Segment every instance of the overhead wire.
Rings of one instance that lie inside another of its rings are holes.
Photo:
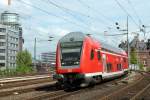
[[[44,12],[51,15],[51,13],[48,12],[38,7],[34,6],[31,4],[26,3],[22,0],[18,0],[21,1],[30,6],[42,11],[43,12]],[[57,16],[55,16],[53,13],[52,16],[59,17]]]
[[[130,1],[132,0],[128,0],[128,4],[130,5],[133,10],[133,11],[139,20],[141,25],[142,21],[140,17],[135,9],[135,7],[134,7],[132,2]]]
[[[100,15],[105,19],[108,21],[108,20],[112,22],[113,23],[115,23],[115,21],[109,18],[102,13],[98,10],[95,9],[91,7],[87,4],[81,0],[78,0],[78,2],[87,8],[94,11],[95,13],[96,11],[96,14]]]
[[[83,0],[78,0],[78,1],[81,5],[85,6],[87,9],[89,9],[95,12],[97,15],[101,15],[104,19],[107,19],[105,21],[107,20],[107,21],[110,21],[105,24],[110,24],[111,21],[113,24],[116,23],[113,19],[111,19],[104,15],[103,13],[100,12],[99,10],[97,10],[89,6],[88,4],[85,3],[85,2],[83,2]],[[115,31],[119,31],[115,28],[113,26],[112,27],[109,27],[107,26],[108,29],[109,31],[110,29],[114,29]],[[104,20],[103,20],[104,21]]]
[[[81,15],[79,16],[85,17],[91,20],[94,20],[95,22],[99,21],[93,17],[80,12],[78,12],[74,10],[72,10],[68,8],[61,6],[49,0],[48,0],[50,4],[55,6],[55,7],[59,8],[65,12],[69,14],[78,20],[81,20],[77,17],[75,16],[77,15]],[[103,20],[98,20],[102,23],[101,24],[105,25],[108,23],[104,23]],[[80,22],[86,24],[88,23]],[[84,21],[83,19],[82,21]],[[74,16],[74,14],[75,14],[75,15]]]
[[[115,1],[120,8],[126,13],[129,18],[130,16],[130,18],[137,27],[140,28],[140,27],[134,19],[128,12],[120,3],[118,0],[115,0]]]
[[[72,21],[68,20],[68,19],[61,16],[59,16],[50,12],[46,11],[48,10],[41,9],[41,8],[28,3],[23,0],[16,0],[20,2],[21,2],[26,5],[30,6],[38,10],[47,14],[51,16],[53,16],[57,18],[61,19],[72,24],[77,26],[81,28],[82,27],[83,29],[83,27],[89,31],[92,31],[87,29],[89,28],[84,26],[83,26]]]
[[[79,3],[86,7],[87,9],[93,10],[94,12],[96,12],[96,14],[101,15],[103,18],[106,19],[107,21],[111,21],[114,25],[115,21],[109,18],[99,11],[99,10],[97,10],[89,6],[89,5],[82,1],[82,0],[78,0]],[[106,35],[104,34],[104,36],[114,36],[110,34],[109,35]],[[117,43],[113,38],[112,41],[115,41],[115,43]],[[114,29],[112,26],[111,29]],[[109,30],[110,30],[110,28],[108,27]],[[115,29],[117,32],[118,30]],[[110,24],[109,22],[108,24]],[[119,37],[118,38],[119,39]],[[115,35],[114,35],[115,36]]]
[[[83,25],[87,25],[88,24],[83,21],[85,20],[82,20],[76,16],[73,16],[75,15],[71,13],[70,9],[63,7],[49,0],[48,1],[48,3],[60,9],[64,12],[72,16],[76,19],[80,21],[80,23],[85,24]]]

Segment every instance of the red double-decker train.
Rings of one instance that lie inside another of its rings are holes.
[[[55,77],[58,81],[60,83],[66,88],[87,86],[88,85],[100,82],[105,79],[114,78],[118,76],[120,76],[127,73],[128,71],[128,58],[126,52],[119,48],[112,47],[112,46],[105,43],[97,40],[87,35],[80,32],[71,32],[60,39],[57,46],[56,57],[56,71],[57,77]]]

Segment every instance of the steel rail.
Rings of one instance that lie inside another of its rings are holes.
[[[21,81],[31,80],[36,79],[46,78],[50,78],[52,76],[48,75],[34,75],[36,76],[31,76],[19,77],[5,78],[0,79],[0,83],[12,82]]]
[[[0,97],[2,97],[10,95],[14,92],[24,93],[27,92],[31,91],[29,92],[34,91],[35,91],[36,88],[39,88],[45,86],[51,85],[55,83],[57,81],[53,81],[51,82],[39,83],[25,86],[11,87],[13,88],[1,89],[0,92]]]
[[[140,83],[143,78],[144,80],[144,76],[142,76],[139,80],[129,85],[124,87],[124,88],[119,89],[119,90],[112,93],[101,98],[100,100],[108,100],[108,98],[114,95],[115,95],[120,92],[125,90],[126,89],[127,89],[139,83],[139,81]]]
[[[150,86],[150,84],[147,85],[147,86],[140,91],[134,96],[129,100],[137,100],[139,96],[147,90]]]
[[[64,93],[64,90],[60,90],[58,91],[52,92],[48,92],[43,94],[37,95],[39,96],[34,96],[30,98],[26,99],[29,100],[42,100],[40,99],[51,97]]]

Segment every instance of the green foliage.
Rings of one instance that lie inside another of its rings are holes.
[[[32,57],[30,53],[26,50],[24,50],[22,51],[17,53],[16,61],[17,67],[16,68],[16,72],[21,73],[28,73],[33,71],[32,66],[31,68],[32,62]]]
[[[144,66],[141,62],[139,65],[139,69],[142,70],[144,70]]]
[[[11,69],[7,70],[0,70],[0,77],[2,77],[13,76],[17,74],[16,70],[14,69]]]
[[[26,50],[24,50],[22,51],[17,53],[16,62],[17,66],[20,67],[22,66],[24,70],[25,68],[26,70],[25,66],[28,67],[26,66],[31,66],[32,62],[32,58],[30,53]]]
[[[150,72],[150,67],[147,67],[147,71]]]
[[[130,63],[133,64],[137,64],[137,56],[135,48],[131,48],[130,57]]]
[[[0,77],[4,77],[15,76],[29,74],[33,73],[33,70],[31,66],[32,64],[32,59],[31,55],[27,50],[23,50],[23,51],[17,53],[16,59],[16,63],[17,65],[16,69],[8,69],[0,70]]]
[[[32,68],[33,67],[22,66],[20,67],[16,67],[16,69],[12,69],[6,70],[8,69],[2,70],[0,70],[0,77],[9,77],[21,75],[25,75],[28,74],[26,75],[30,74],[34,74],[35,73]]]
[[[28,66],[20,66],[16,67],[16,72],[21,74],[22,73],[29,73],[33,72],[33,71],[32,67]]]

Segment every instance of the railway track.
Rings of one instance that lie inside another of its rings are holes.
[[[42,83],[40,85],[40,83],[37,85],[33,84],[28,86],[22,86],[22,88],[20,88],[20,86],[16,88],[17,87],[13,87],[17,90],[13,91],[8,92],[10,91],[8,91],[4,93],[1,92],[0,95],[4,94],[6,95],[0,96],[0,100],[56,100],[64,98],[63,100],[68,97],[71,96],[78,94],[84,93],[84,92],[86,93],[87,91],[91,92],[89,91],[103,90],[101,91],[106,90],[110,87],[117,86],[118,86],[119,83],[124,84],[121,86],[125,86],[129,83],[124,83],[125,78],[121,79],[123,78],[118,78],[120,79],[116,79],[111,81],[107,81],[95,86],[96,87],[90,88],[86,88],[75,90],[70,92],[66,92],[63,90],[58,90],[54,84],[56,82]],[[126,77],[126,78],[130,78],[131,77]],[[5,89],[4,89],[5,91],[7,90]]]
[[[64,90],[58,90],[54,84],[56,82],[53,82],[53,84],[52,82],[50,86],[50,83],[46,84],[39,85],[35,86],[37,85],[32,85],[31,87],[31,84],[29,88],[29,86],[23,86],[22,88],[18,87],[20,89],[6,91],[6,88],[4,92],[3,90],[3,94],[1,91],[0,95],[1,97],[3,96],[2,100],[22,100],[20,99],[25,100],[23,99],[28,100],[44,100],[42,99],[47,100],[47,99],[50,100],[55,100],[71,95],[78,93],[85,92],[85,91],[89,91],[91,90],[91,87],[89,90],[89,88],[81,89],[69,92],[65,92]],[[101,89],[103,87],[107,87],[107,84],[116,84],[117,81],[121,79],[115,79],[117,80],[110,81],[105,83],[105,82],[101,84],[99,85],[101,86],[95,86],[95,88],[92,88],[93,89],[97,89],[99,88]],[[12,94],[14,93],[19,93],[17,94]]]
[[[36,79],[47,78],[51,77],[47,74],[44,75],[38,75],[30,76],[18,77],[4,78],[0,78],[0,83],[7,83],[12,82],[23,81]]]
[[[123,79],[120,78],[118,79],[117,79],[110,81],[106,81],[102,83],[95,86],[96,87],[88,88],[90,87],[86,88],[85,88],[69,92],[66,92],[63,90],[58,91],[54,92],[50,92],[36,96],[28,99],[29,100],[58,100],[63,98],[63,100],[65,100],[66,97],[78,94],[89,91],[94,91],[100,89],[98,90],[107,89],[109,87],[120,84],[120,83],[124,84],[128,84],[127,83],[123,83],[121,80]]]
[[[144,95],[148,94],[147,95],[147,98],[149,98],[149,99],[145,99],[147,100],[150,100],[150,99],[149,97],[148,96],[150,93],[148,93],[150,92],[146,93],[145,91],[150,91],[150,80],[149,76],[150,77],[149,73],[145,73],[144,71],[144,75],[142,72],[143,75],[140,79],[132,84],[128,85],[127,86],[115,91],[115,92],[112,93],[105,96],[100,99],[101,100],[145,100],[144,98],[146,97]],[[139,99],[140,97],[141,99]]]
[[[56,82],[51,80],[53,79],[49,78],[51,77],[47,75],[37,75],[35,76],[30,76],[22,77],[18,77],[10,78],[0,79],[0,97],[4,97],[4,96],[16,94],[21,93],[25,93],[30,91],[34,91],[37,88],[45,86],[50,86],[48,85],[52,84]]]
[[[52,81],[51,77],[47,75],[38,75],[34,76],[30,76],[22,77],[6,78],[0,79],[0,90],[3,89],[9,88],[22,86],[29,85],[33,84],[46,82],[51,81]]]

